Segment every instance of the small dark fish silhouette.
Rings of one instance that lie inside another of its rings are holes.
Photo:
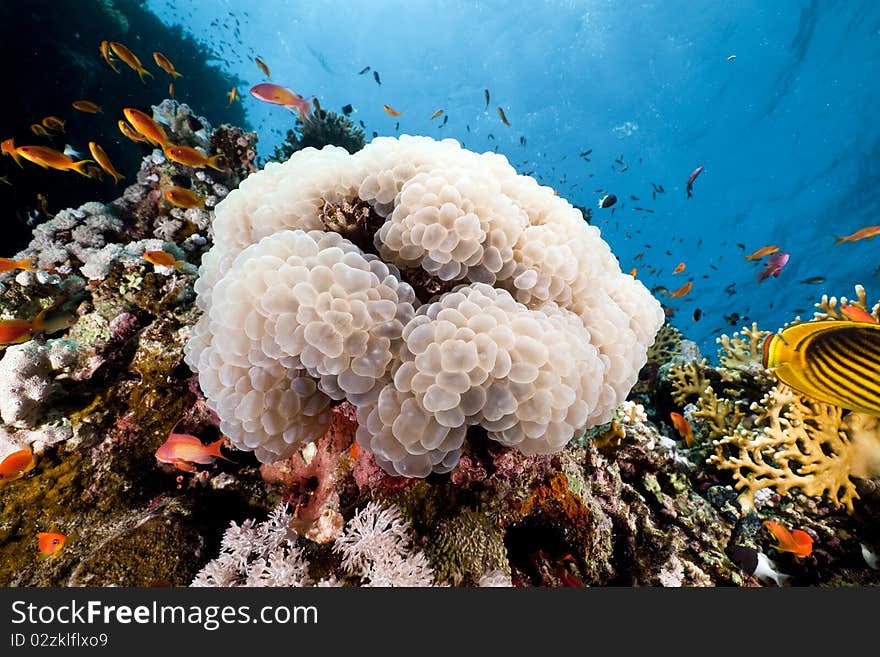
[[[699,307],[694,310],[693,316],[693,320],[695,321],[699,321],[702,316],[702,311]]]
[[[342,111],[345,116],[349,116],[353,111],[353,108],[351,104],[347,104],[341,108]]]
[[[632,195],[630,195],[630,199],[634,201],[638,201],[639,199],[639,197]]]
[[[617,197],[613,194],[607,194],[601,198],[598,202],[598,207],[605,209],[614,206],[617,201]]]
[[[371,66],[367,66],[360,70],[358,74],[361,75],[362,75],[371,70]]]
[[[520,144],[521,146],[525,146],[526,144],[526,138],[523,136],[521,136],[520,139]]]
[[[704,168],[701,164],[691,173],[687,180],[686,187],[687,198],[691,198],[693,196],[692,191],[694,182],[703,170]]]
[[[589,156],[592,152],[593,149],[589,149],[585,151],[584,151],[579,154],[579,157],[583,158],[587,162],[591,161],[589,157]]]
[[[446,115],[446,117],[445,115],[442,124],[441,122],[441,127],[445,125],[448,121],[448,115]]]
[[[373,76],[376,82],[381,86],[381,82],[378,71],[373,70]]]
[[[506,126],[510,126],[511,125],[506,116],[503,109],[499,106],[497,109],[498,114],[502,121]]]
[[[825,282],[827,278],[820,276],[816,276],[814,277],[810,277],[806,279],[800,281],[801,284],[821,284]]]
[[[359,120],[360,126],[365,129],[366,128],[365,124],[363,120]]]
[[[484,89],[485,104],[486,102],[485,108],[488,108],[488,106],[490,102],[490,93],[488,89]]]

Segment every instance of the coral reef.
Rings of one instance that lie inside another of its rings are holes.
[[[273,155],[267,160],[277,162],[283,162],[289,159],[294,153],[306,148],[321,149],[325,146],[330,145],[340,147],[352,154],[363,148],[366,142],[364,132],[346,117],[331,111],[316,107],[304,120],[300,115],[296,119],[295,130],[287,130],[286,139],[282,144],[275,147]]]
[[[621,274],[607,247],[566,201],[512,172],[500,157],[465,152],[453,142],[378,139],[355,155],[338,148],[301,149],[289,161],[254,172],[255,137],[228,125],[215,128],[185,105],[167,100],[153,109],[174,140],[225,154],[224,172],[179,166],[152,150],[118,200],[61,210],[54,220],[39,225],[22,257],[37,257],[40,271],[0,274],[0,318],[27,319],[48,308],[70,317],[71,325],[4,349],[0,363],[0,459],[27,446],[34,452],[35,468],[0,484],[0,585],[29,586],[704,586],[877,585],[876,555],[880,547],[880,421],[812,401],[782,387],[759,365],[763,332],[753,325],[719,341],[718,361],[710,364],[681,333],[667,325],[647,347],[663,318],[642,287]],[[214,444],[227,430],[241,449],[223,446],[223,458],[185,471],[156,459],[156,451],[174,431]],[[763,523],[770,519],[813,538],[813,552],[803,557],[782,550]],[[170,185],[187,187],[206,199],[205,208],[183,210],[161,200]],[[40,556],[34,535],[43,530],[65,533],[65,547],[51,558]],[[673,409],[691,424],[694,440],[687,444],[668,422]],[[175,264],[153,265],[143,253],[163,250]],[[825,310],[840,313],[838,302],[825,298]],[[859,308],[871,311],[857,287]]]
[[[795,487],[810,496],[825,496],[836,505],[843,505],[851,512],[858,495],[855,484],[850,478],[880,476],[880,418],[853,412],[845,414],[840,408],[804,397],[779,383],[758,403],[751,404],[756,416],[753,430],[739,429],[715,442],[715,455],[708,460],[720,469],[732,471],[737,490],[744,490],[741,500],[750,507],[754,506],[754,494],[762,488],[772,488],[780,495]]]

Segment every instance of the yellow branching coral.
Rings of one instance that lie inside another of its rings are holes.
[[[702,426],[708,429],[710,439],[714,440],[731,434],[745,417],[741,409],[742,403],[718,397],[710,385],[700,397],[696,404],[698,409],[692,412],[692,417],[705,421]]]
[[[739,332],[734,332],[732,338],[725,334],[716,339],[717,343],[721,345],[717,355],[722,368],[731,369],[745,368],[762,364],[763,343],[770,332],[758,329],[757,323],[753,323],[751,328],[745,327]]]
[[[754,506],[754,492],[769,487],[783,494],[796,487],[809,496],[825,496],[836,505],[844,505],[851,513],[858,494],[850,476],[872,476],[880,471],[880,419],[860,413],[850,413],[845,416],[843,409],[802,396],[780,383],[767,393],[760,403],[753,403],[751,409],[757,413],[754,430],[739,429],[715,442],[715,453],[707,462],[732,473],[736,489],[743,491],[741,502],[748,507]]]
[[[670,324],[665,324],[658,330],[653,343],[647,348],[647,358],[648,362],[663,363],[668,362],[673,357],[681,352],[681,341],[683,337],[682,333],[675,327]]]
[[[675,365],[670,368],[668,376],[673,388],[672,397],[677,404],[684,406],[690,396],[694,395],[701,396],[710,384],[709,380],[705,377],[706,359],[704,358],[699,361],[690,361],[682,366]]]
[[[868,313],[876,320],[880,323],[880,302],[874,305],[870,310],[867,305],[867,298],[865,288],[860,284],[856,284],[855,288],[857,300],[849,300],[844,296],[840,297],[839,303],[836,297],[823,294],[822,299],[814,305],[820,310],[814,312],[814,319],[826,319],[830,318],[839,319],[848,319],[840,312],[839,308],[850,305],[858,308]]]

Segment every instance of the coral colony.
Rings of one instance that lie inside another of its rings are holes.
[[[255,163],[255,136],[228,125],[215,128],[184,104],[168,99],[151,110],[170,142],[224,155],[215,168],[182,165],[157,148],[145,156],[135,179],[115,201],[68,208],[34,227],[30,245],[13,258],[33,260],[33,267],[0,273],[0,315],[5,333],[0,369],[0,581],[3,585],[390,586],[798,585],[880,583],[876,555],[880,542],[880,418],[806,396],[781,382],[762,362],[768,333],[754,325],[721,339],[716,365],[665,321],[662,306],[635,276],[622,272],[608,245],[577,208],[529,176],[519,175],[501,154],[471,152],[452,139],[376,137],[368,145],[351,122],[321,108],[299,121],[300,132],[260,170]],[[856,301],[824,297],[816,317],[870,325],[880,318],[859,286]]]

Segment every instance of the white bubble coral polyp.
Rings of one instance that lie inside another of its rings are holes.
[[[360,405],[358,440],[374,453],[382,466],[409,477],[450,470],[458,462],[466,427],[478,424],[486,429],[490,438],[528,454],[558,452],[583,425],[598,399],[604,366],[578,317],[552,303],[534,311],[515,301],[508,292],[478,282],[443,295],[439,301],[422,306],[403,332],[404,344],[391,382],[385,385],[375,402]]]
[[[597,228],[586,224],[578,210],[530,177],[518,175],[502,155],[464,151],[456,141],[404,136],[377,139],[353,156],[338,148],[306,149],[249,177],[216,207],[213,247],[203,260],[196,289],[202,315],[186,348],[186,361],[197,373],[209,406],[219,414],[222,429],[238,448],[252,450],[263,463],[285,457],[326,431],[330,403],[345,398],[358,407],[358,440],[387,472],[416,477],[451,470],[459,460],[468,428],[481,425],[490,438],[529,454],[557,452],[583,428],[608,421],[633,384],[664,316],[659,304],[640,282],[623,273]],[[322,209],[344,203],[370,208],[373,214],[367,254],[323,223]],[[434,289],[459,285],[421,305],[405,279],[420,268],[423,291],[426,275],[438,282]]]

